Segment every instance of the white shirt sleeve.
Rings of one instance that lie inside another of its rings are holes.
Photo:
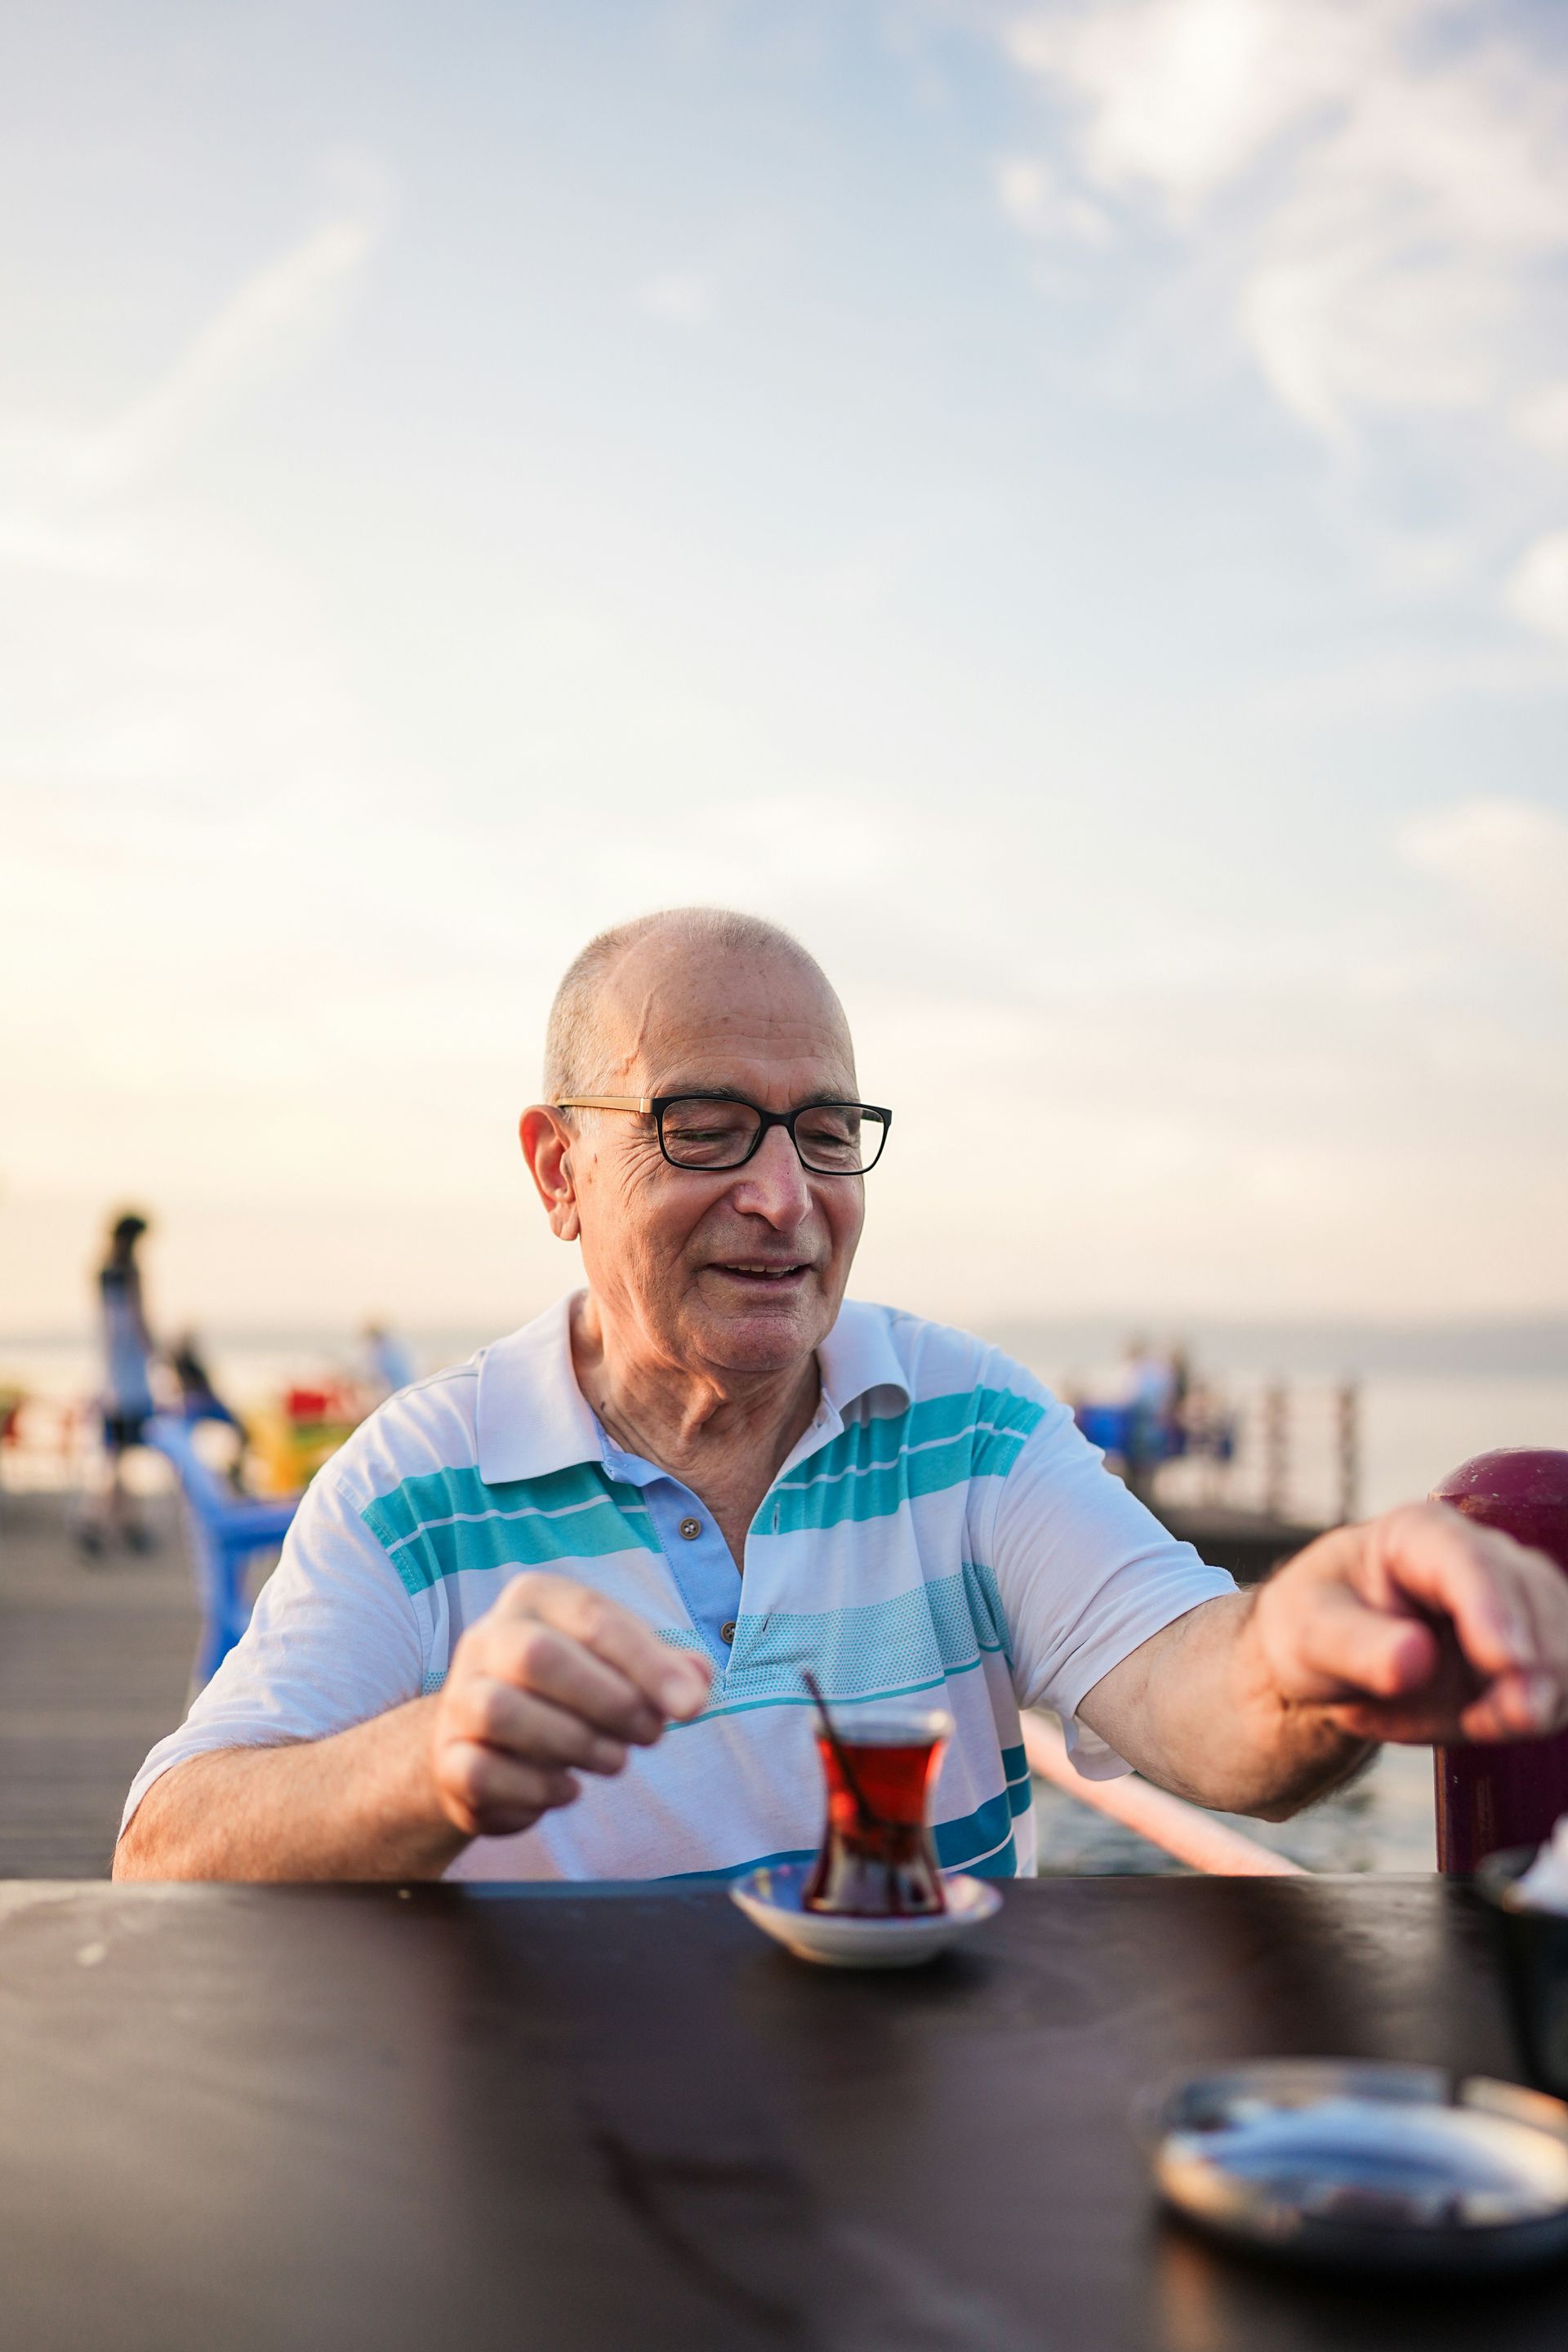
[[[1046,1705],[1059,1714],[1076,1768],[1088,1779],[1113,1779],[1131,1768],[1076,1717],[1079,1703],[1101,1678],[1142,1643],[1197,1605],[1237,1590],[1227,1571],[1205,1565],[1192,1545],[1176,1540],[1103,1465],[1103,1456],[1078,1432],[1069,1410],[1030,1381],[1029,1388],[1047,1407],[998,1487],[988,1549],[1008,1627],[1016,1687],[1022,1706]],[[1008,1385],[1021,1386],[1016,1368],[1008,1367]]]
[[[413,1606],[386,1553],[329,1470],[309,1487],[287,1536],[279,1565],[261,1590],[247,1631],[194,1702],[184,1725],[153,1748],[132,1786],[121,1821],[121,1834],[154,1780],[200,1752],[317,1739],[349,1727],[420,1695],[425,1675],[421,1640]]]

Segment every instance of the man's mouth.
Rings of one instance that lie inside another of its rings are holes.
[[[797,1262],[782,1265],[766,1262],[735,1261],[716,1263],[712,1269],[731,1279],[762,1286],[778,1286],[804,1277],[810,1270],[806,1264]]]

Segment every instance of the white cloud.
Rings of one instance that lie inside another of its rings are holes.
[[[290,362],[321,330],[368,259],[375,242],[378,226],[368,207],[324,220],[304,238],[250,276],[203,326],[164,376],[117,418],[87,437],[77,450],[77,470],[92,486],[116,487],[137,480],[160,465],[205,417],[254,381]]]
[[[1003,210],[1027,235],[1047,243],[1064,238],[1098,246],[1110,242],[1114,231],[1107,214],[1078,190],[1064,184],[1058,173],[1043,159],[1014,156],[999,158],[994,167],[994,186]]]
[[[362,728],[324,642],[309,583],[256,535],[229,528],[216,509],[184,506],[169,462],[197,432],[217,426],[257,388],[303,362],[367,264],[386,210],[385,178],[372,163],[352,160],[338,168],[331,208],[307,235],[233,288],[165,371],[118,415],[89,428],[45,420],[0,420],[0,626],[14,652],[0,704],[0,790],[23,792],[114,785],[194,795],[193,806],[216,807],[226,789],[272,793],[334,786],[353,771]]]
[[[701,270],[689,268],[669,270],[651,276],[636,289],[637,307],[663,322],[679,325],[702,324],[712,315],[717,289],[711,277]]]
[[[1558,381],[1529,394],[1516,403],[1511,420],[1518,436],[1552,456],[1568,457],[1568,381]]]
[[[1559,530],[1542,536],[1531,546],[1509,579],[1506,599],[1514,614],[1529,626],[1568,645],[1568,530]],[[1568,911],[1565,908],[1564,921],[1568,925]]]
[[[1165,288],[1155,318],[1179,318],[1178,333],[1246,356],[1285,410],[1324,442],[1364,456],[1380,427],[1415,421],[1451,438],[1436,457],[1452,500],[1475,507],[1470,537],[1482,541],[1511,528],[1494,478],[1568,447],[1562,265],[1568,253],[1568,65],[1486,0],[1053,0],[1013,23],[1005,45],[1062,117],[1067,158],[1089,194],[1113,198],[1121,220],[1152,232]],[[1007,215],[1034,235],[1028,182],[997,183]]]
[[[1375,0],[1361,12],[1296,0],[1090,0],[1090,5],[1057,6],[1016,22],[1007,43],[1015,58],[1033,73],[1070,91],[1081,110],[1083,153],[1090,175],[1106,186],[1152,188],[1174,212],[1189,215],[1307,109],[1335,96],[1361,68]]]
[[[1476,407],[1508,391],[1527,417],[1542,354],[1533,347],[1539,269],[1568,248],[1568,77],[1497,30],[1473,0],[1068,0],[1016,24],[1008,40],[1013,57],[1073,110],[1080,166],[1093,185],[1145,202],[1167,226],[1222,240],[1237,330],[1279,398],[1313,429],[1331,435],[1384,409]],[[1452,28],[1477,35],[1447,55],[1439,45]]]
[[[1477,799],[1411,822],[1403,831],[1398,846],[1407,863],[1452,885],[1506,935],[1568,964],[1568,819],[1542,804],[1500,797]]]

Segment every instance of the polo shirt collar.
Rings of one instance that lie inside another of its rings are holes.
[[[910,1402],[914,1392],[908,1374],[893,1345],[889,1309],[861,1301],[845,1300],[834,1326],[818,1349],[823,1400],[841,1420],[849,1406],[876,1389],[893,1389]]]
[[[570,1343],[570,1314],[577,1293],[563,1297],[529,1324],[485,1349],[480,1360],[476,1415],[479,1475],[489,1485],[540,1476],[603,1458],[599,1423],[577,1385]],[[807,1435],[818,1444],[842,1428],[845,1413],[853,1403],[874,1390],[891,1389],[909,1402],[911,1384],[893,1346],[888,1309],[847,1300],[818,1351],[822,1395],[818,1415]]]
[[[600,1460],[598,1424],[577,1383],[572,1357],[569,1321],[574,1295],[569,1294],[527,1325],[485,1349],[480,1361],[476,1414],[478,1469],[486,1485],[543,1476],[582,1463]]]

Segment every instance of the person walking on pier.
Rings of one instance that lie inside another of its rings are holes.
[[[79,1523],[77,1538],[83,1551],[97,1557],[116,1537],[135,1552],[151,1549],[153,1537],[124,1482],[126,1454],[142,1442],[144,1424],[154,1410],[150,1374],[154,1348],[146,1320],[138,1246],[149,1228],[145,1219],[133,1212],[121,1214],[111,1227],[106,1257],[97,1273],[103,1373],[100,1402],[106,1465],[102,1489]]]

